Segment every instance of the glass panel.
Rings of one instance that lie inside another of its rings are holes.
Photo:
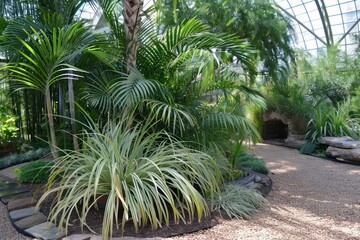
[[[354,11],[356,10],[355,4],[352,0],[351,2],[345,3],[340,5],[341,9],[342,12],[344,13]]]
[[[338,1],[336,0],[327,0],[325,1],[324,2],[326,7],[333,6],[333,5],[337,5],[338,3]]]
[[[293,20],[293,24],[295,31],[294,45],[302,48],[306,50],[311,50],[311,53],[316,54],[316,49],[325,47],[323,43],[320,40],[326,41],[325,34],[315,0],[274,0],[284,8],[287,8],[288,12],[294,15],[296,19],[307,27],[317,35],[320,39],[318,39],[311,33],[303,27],[297,22]],[[318,3],[324,3],[330,22],[334,40],[336,42],[343,37],[346,32],[352,27],[360,17],[360,0],[325,0]],[[354,47],[354,41],[353,34],[359,33],[360,29],[360,22],[351,30],[351,33],[340,43],[341,47],[347,51],[353,51]]]
[[[294,7],[293,10],[296,16],[297,15],[298,15],[306,13],[306,10],[303,5],[299,5],[301,6]]]
[[[336,6],[327,7],[327,11],[329,16],[341,13],[340,10],[339,6],[338,5],[334,5]]]
[[[335,16],[331,16],[330,15],[329,20],[332,25],[342,23],[343,20],[342,15],[333,15]]]

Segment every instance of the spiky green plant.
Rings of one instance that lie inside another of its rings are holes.
[[[214,211],[224,212],[231,218],[243,219],[244,218],[249,218],[251,213],[252,213],[264,203],[266,202],[266,199],[259,193],[255,190],[235,185],[228,185],[210,201],[211,205],[211,210]]]
[[[358,134],[359,130],[359,120],[351,117],[349,114],[350,112],[350,101],[346,101],[341,103],[340,103],[335,107],[329,107],[322,105],[315,111],[314,117],[310,120],[308,125],[310,130],[309,130],[308,134],[313,142],[317,142],[319,137],[335,136],[352,136],[357,139]]]
[[[172,217],[177,222],[188,220],[192,221],[196,216],[199,221],[203,217],[208,215],[209,211],[205,198],[217,192],[221,181],[221,174],[213,158],[202,152],[188,148],[164,132],[150,133],[150,126],[138,124],[131,128],[128,121],[122,120],[117,124],[109,124],[101,131],[95,128],[91,129],[83,143],[83,150],[76,152],[69,152],[56,163],[50,177],[48,189],[39,201],[38,206],[52,193],[57,193],[49,216],[51,221],[56,222],[67,231],[72,213],[76,213],[80,220],[81,225],[89,227],[86,222],[86,218],[91,208],[97,205],[96,201],[100,198],[106,196],[107,200],[102,225],[102,236],[105,240],[112,235],[114,225],[123,229],[126,222],[132,220],[135,230],[149,223],[153,229],[169,224]],[[59,186],[54,186],[54,180],[61,179]]]
[[[255,157],[245,153],[244,153],[237,155],[236,164],[237,166],[242,168],[261,173],[266,174],[270,173],[269,172],[269,170],[264,160],[260,158]]]

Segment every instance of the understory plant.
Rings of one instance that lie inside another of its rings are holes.
[[[225,212],[230,218],[244,219],[248,219],[252,213],[264,203],[266,202],[266,199],[259,193],[255,190],[246,188],[241,186],[233,185],[226,185],[210,202],[212,212],[213,211]]]
[[[263,159],[255,157],[245,153],[241,153],[243,154],[239,154],[236,160],[236,165],[241,168],[246,169],[257,172],[265,174],[269,174],[269,170],[265,163]]]
[[[19,139],[19,128],[17,128],[15,123],[16,121],[16,117],[8,114],[4,111],[3,112],[4,108],[0,105],[0,150],[10,148],[14,148],[15,144]]]
[[[18,177],[19,182],[24,183],[46,183],[49,177],[52,167],[54,164],[53,162],[43,161],[35,161],[19,168],[14,168],[14,172]]]
[[[35,160],[39,159],[50,153],[50,149],[48,148],[39,148],[34,150],[30,150],[24,153],[16,153],[0,158],[0,169],[2,169],[18,164]]]
[[[359,130],[359,120],[350,116],[350,101],[345,101],[345,102],[337,104],[336,108],[332,106],[320,105],[316,110],[314,116],[308,123],[309,131],[307,135],[309,136],[312,142],[316,143],[320,137],[326,137],[331,136],[335,137],[342,136],[350,136],[358,140]]]
[[[81,226],[86,226],[92,231],[85,220],[90,210],[97,205],[97,199],[107,197],[102,226],[102,238],[106,239],[112,235],[114,225],[123,229],[126,222],[131,220],[136,231],[139,227],[148,224],[154,229],[168,224],[173,219],[176,223],[194,220],[195,216],[199,221],[210,213],[205,197],[210,197],[219,190],[219,185],[222,181],[221,174],[213,158],[207,154],[187,147],[164,132],[151,132],[151,126],[138,124],[131,126],[127,120],[122,120],[118,123],[108,123],[102,131],[94,127],[86,133],[86,137],[82,144],[83,148],[79,151],[68,152],[56,162],[50,177],[47,190],[38,202],[38,206],[52,193],[57,193],[49,217],[51,221],[58,223],[60,227],[67,231],[70,221],[71,213],[79,216]],[[61,179],[59,186],[54,186],[55,179]]]

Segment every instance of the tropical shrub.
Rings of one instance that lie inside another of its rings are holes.
[[[195,215],[198,221],[203,217],[208,215],[209,211],[205,197],[210,197],[217,192],[222,179],[221,174],[213,158],[202,152],[188,148],[164,132],[151,133],[151,126],[138,124],[132,127],[128,121],[123,120],[116,124],[110,123],[101,131],[93,127],[82,144],[83,148],[79,151],[67,153],[57,161],[49,179],[48,189],[39,201],[38,206],[52,193],[57,192],[49,217],[51,221],[59,220],[58,224],[67,231],[70,221],[70,214],[77,214],[81,220],[80,224],[88,227],[86,223],[86,217],[90,209],[97,206],[97,200],[105,196],[107,199],[102,226],[102,236],[105,240],[112,235],[114,224],[123,229],[126,222],[132,220],[135,230],[149,223],[154,230],[164,224],[168,225],[171,218],[176,222],[194,220]],[[54,186],[55,179],[61,179],[59,186]]]
[[[249,218],[251,213],[252,213],[263,204],[266,202],[265,198],[259,193],[255,190],[246,188],[241,186],[233,185],[227,185],[213,198],[210,200],[211,210],[221,212],[219,213],[225,212],[229,218],[234,218],[241,219],[245,218]]]
[[[292,126],[292,130],[299,134],[306,134],[306,125],[312,116],[313,103],[312,99],[308,96],[307,87],[305,84],[301,84],[290,80],[286,82],[271,83],[267,84],[267,91],[271,100],[273,107],[273,109],[279,112],[291,120]]]
[[[14,150],[13,148],[16,146],[19,139],[19,130],[16,125],[16,123],[17,117],[11,114],[11,109],[9,101],[9,95],[7,92],[7,85],[2,83],[0,83],[0,156],[1,154],[1,150],[8,150],[8,148],[10,148],[9,150]]]
[[[17,153],[13,154],[0,158],[0,169],[3,169],[8,167],[14,165],[39,159],[43,157],[48,154],[49,154],[50,150],[51,149],[45,148],[41,148],[34,150],[30,150],[24,153]]]
[[[350,101],[347,101],[340,104],[340,103],[335,107],[329,107],[325,105],[319,106],[316,110],[313,118],[309,122],[309,131],[307,135],[309,136],[312,142],[316,143],[320,137],[335,136],[350,136],[358,140],[359,128],[359,120],[351,117],[350,114]]]
[[[1,111],[1,107],[0,110],[0,150],[8,148],[9,146],[12,148],[15,146],[18,140],[19,130],[16,126],[15,121],[16,123],[16,117],[13,116]]]
[[[350,114],[352,117],[359,118],[360,116],[360,86],[357,86],[352,93],[352,95],[350,99]]]
[[[227,152],[236,152],[237,145],[241,145],[243,141],[249,139],[253,142],[259,141],[260,136],[255,126],[247,116],[244,107],[248,101],[263,104],[261,93],[248,87],[248,81],[252,81],[255,68],[251,47],[246,42],[228,34],[211,33],[207,25],[196,19],[191,19],[169,28],[161,35],[157,35],[151,31],[153,27],[144,28],[140,36],[142,41],[138,55],[139,60],[135,68],[129,68],[126,73],[122,68],[115,71],[104,71],[91,79],[88,83],[84,96],[88,103],[105,115],[115,116],[134,108],[138,111],[137,120],[149,119],[155,119],[157,129],[166,129],[178,138],[188,142],[196,142],[211,148],[215,146],[220,147]]]
[[[269,170],[265,163],[263,159],[255,157],[245,153],[243,153],[239,155],[238,156],[236,160],[236,165],[239,167],[253,171],[265,174],[269,174]]]
[[[53,162],[43,161],[35,161],[19,168],[15,168],[14,171],[18,178],[19,182],[24,183],[46,183],[50,175],[51,170],[54,164]]]

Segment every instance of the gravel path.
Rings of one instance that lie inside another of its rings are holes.
[[[8,215],[7,210],[3,203],[1,201],[0,204],[0,240],[25,240],[30,239],[32,238],[28,238],[21,234],[16,231],[11,224]]]
[[[252,153],[265,159],[271,171],[270,177],[273,181],[273,190],[267,198],[269,202],[253,216],[251,220],[234,220],[225,222],[205,231],[174,238],[178,240],[213,239],[244,239],[248,240],[291,239],[310,239],[323,240],[335,239],[360,240],[360,166],[349,165],[330,161],[299,154],[297,150],[263,144],[258,144]]]

